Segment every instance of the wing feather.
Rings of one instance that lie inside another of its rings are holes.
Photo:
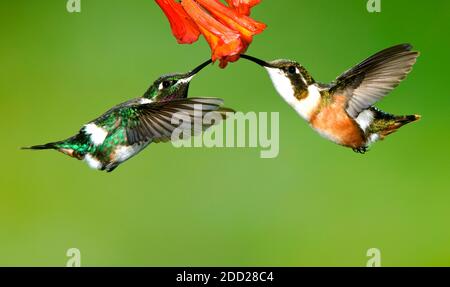
[[[351,117],[355,118],[364,110],[370,107],[389,93],[403,80],[412,69],[419,54],[417,51],[412,51],[412,46],[408,44],[402,44],[384,50],[368,58],[356,66],[347,71],[337,78],[330,90],[334,94],[343,94],[348,98],[346,110]]]
[[[202,123],[203,118],[207,113],[216,111],[220,114],[222,119],[226,119],[226,113],[235,112],[230,109],[222,108],[223,100],[216,98],[190,98],[174,100],[169,102],[157,102],[125,108],[133,109],[133,116],[127,122],[125,129],[128,141],[130,145],[137,143],[141,143],[149,141],[158,142],[165,142],[171,140],[171,136],[175,129],[179,128],[183,131],[189,131],[196,135],[200,133],[204,130],[212,126],[214,124],[203,124],[199,127],[193,124],[198,122]]]

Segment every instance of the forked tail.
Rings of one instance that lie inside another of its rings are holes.
[[[29,147],[24,147],[21,149],[30,150],[47,150],[51,149],[56,150],[62,153],[75,158],[79,159],[83,159],[85,154],[86,154],[91,146],[89,143],[89,136],[84,133],[78,133],[78,134],[65,140],[55,142],[51,142],[46,144],[41,145],[37,145]]]
[[[41,145],[37,145],[28,147],[23,147],[20,149],[27,150],[41,150],[54,149],[58,149],[57,142],[52,142],[54,143],[49,143]]]

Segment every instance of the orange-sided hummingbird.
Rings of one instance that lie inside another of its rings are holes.
[[[419,115],[396,116],[382,111],[373,106],[377,102],[392,91],[407,76],[420,53],[412,50],[412,46],[408,44],[402,44],[384,50],[368,58],[345,72],[329,85],[316,82],[304,67],[295,61],[282,59],[268,62],[246,55],[241,56],[262,66],[267,70],[276,89],[283,99],[322,136],[340,145],[351,148],[356,152],[365,153],[371,144],[384,138],[406,124],[419,120]]]

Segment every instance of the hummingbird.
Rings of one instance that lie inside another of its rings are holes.
[[[218,98],[187,98],[190,81],[198,72],[211,63],[210,59],[187,73],[183,73],[164,75],[157,79],[147,90],[143,96],[122,103],[112,108],[98,118],[85,124],[76,135],[64,140],[45,144],[28,147],[22,149],[41,150],[52,149],[79,160],[84,160],[91,168],[111,172],[124,162],[137,154],[153,142],[166,142],[171,140],[171,135],[177,128],[183,131],[195,132],[195,127],[189,123],[198,123],[207,112],[218,112],[221,119],[226,119],[226,113],[234,111],[223,107],[223,100]],[[178,122],[185,115],[189,116],[187,126],[184,122],[178,126],[172,123],[172,117],[176,117],[177,113],[181,113]],[[200,129],[205,130],[218,122],[203,125]]]
[[[411,70],[420,52],[413,51],[411,44],[400,44],[381,51],[368,58],[345,72],[330,84],[317,83],[307,70],[296,61],[282,59],[269,62],[247,55],[240,55],[246,59],[254,62],[266,69],[277,91],[281,96],[300,116],[306,120],[313,129],[326,139],[343,146],[350,148],[359,153],[365,153],[371,144],[388,136],[404,125],[419,120],[421,115],[405,115],[399,116],[384,112],[373,105],[390,93],[404,79]]]

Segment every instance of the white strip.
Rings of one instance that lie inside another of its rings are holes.
[[[374,143],[380,139],[380,138],[379,134],[372,134],[371,136],[370,134],[368,145],[370,145]]]
[[[90,135],[90,138],[94,145],[101,145],[104,141],[108,133],[106,130],[100,127],[93,123],[88,123],[90,124],[85,125],[85,132]]]
[[[149,104],[153,102],[153,100],[143,97],[139,100],[140,105],[141,104]]]
[[[305,79],[298,68],[296,68],[296,73],[299,74],[304,84],[307,85],[307,83]]]
[[[115,158],[115,162],[119,162],[120,163],[125,161],[134,155],[139,150],[138,146],[134,147],[135,146],[118,146],[114,151]]]
[[[360,113],[356,119],[356,121],[360,127],[365,133],[368,127],[369,128],[372,123],[374,119],[374,115],[373,111],[369,110],[364,110],[364,111]]]
[[[126,146],[120,145],[116,147],[113,153],[114,155],[114,164],[118,163],[119,164],[127,160],[135,155],[141,151],[150,144],[151,141],[148,141],[148,142],[140,144],[136,144],[131,146]]]
[[[84,159],[85,161],[91,168],[96,169],[101,169],[102,165],[102,163],[98,160],[89,154],[87,154]]]

